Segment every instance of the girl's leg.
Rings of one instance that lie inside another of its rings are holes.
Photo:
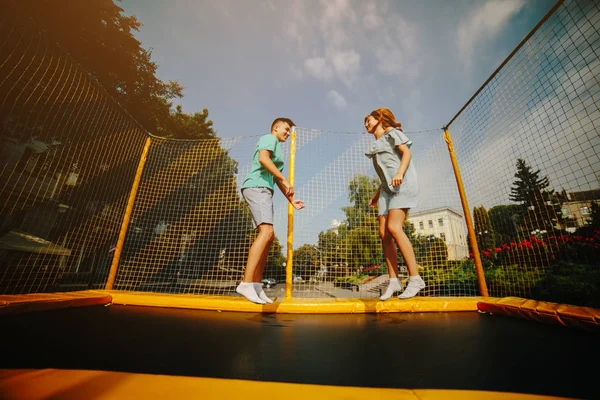
[[[388,286],[382,296],[380,296],[380,300],[384,301],[392,297],[394,293],[402,291],[402,286],[398,279],[398,273],[397,252],[393,237],[387,229],[387,216],[379,216],[379,232],[382,244],[382,247],[385,259],[388,269],[389,279]]]
[[[387,216],[379,216],[379,234],[381,239],[382,247],[387,267],[388,267],[388,273],[390,278],[397,278],[398,274],[397,251],[394,243],[394,239],[390,232],[387,229]]]
[[[419,291],[425,287],[425,283],[419,275],[414,251],[411,243],[408,237],[402,228],[407,214],[408,209],[393,209],[388,211],[387,229],[390,232],[399,248],[402,256],[405,262],[409,272],[409,283],[405,291],[398,298],[409,298],[415,296]]]

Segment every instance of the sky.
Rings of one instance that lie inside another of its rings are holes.
[[[296,193],[309,203],[296,220],[299,243],[315,243],[318,232],[327,229],[332,219],[343,220],[342,206],[348,205],[347,186],[354,173],[373,175],[372,167],[364,162],[365,136],[349,136],[345,133],[363,133],[363,116],[380,106],[390,108],[410,138],[416,139],[411,150],[417,163],[421,191],[418,212],[447,206],[463,213],[441,130],[554,5],[555,0],[246,0],[122,0],[125,15],[135,15],[143,24],[136,36],[152,54],[162,81],[177,80],[184,88],[184,97],[174,102],[190,113],[207,108],[219,138],[256,136],[268,133],[272,119],[282,116],[292,118],[304,134],[297,156]],[[592,32],[584,22],[565,31],[560,27],[572,17],[570,10],[525,45],[498,76],[450,128],[459,153],[469,205],[487,207],[508,203],[517,157],[551,180],[552,189],[574,191],[598,188],[587,147],[600,148],[594,127],[600,111],[592,108],[556,120],[575,104],[591,102],[599,82],[589,77],[600,70],[594,47],[577,29]],[[276,235],[285,239],[286,204],[281,198],[276,200]],[[588,55],[584,63],[574,64],[566,50]],[[246,173],[251,153],[240,157],[240,177]],[[238,142],[242,151],[254,146]],[[554,44],[541,49],[548,39]]]
[[[274,118],[284,116],[292,118],[299,127],[337,132],[362,132],[363,116],[378,107],[389,107],[408,133],[443,127],[549,10],[555,4],[554,0],[293,0],[124,0],[120,3],[125,15],[135,15],[143,25],[135,35],[145,49],[152,49],[152,59],[159,65],[157,74],[163,81],[176,80],[184,87],[184,98],[174,100],[189,114],[207,108],[219,137],[252,136],[267,133]]]

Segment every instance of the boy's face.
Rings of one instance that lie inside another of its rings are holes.
[[[273,133],[276,138],[279,142],[285,142],[290,135],[290,130],[291,128],[287,122],[282,122],[280,121],[275,125],[273,129]]]

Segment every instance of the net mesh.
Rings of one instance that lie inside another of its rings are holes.
[[[0,149],[0,293],[18,293],[71,290],[104,286],[122,217],[146,134],[92,78],[55,44],[51,42],[26,19],[16,17],[3,8],[4,14],[0,23]]]
[[[600,3],[588,1],[565,1],[540,27],[489,82],[449,127],[455,146],[474,222],[474,227],[491,296],[521,296],[584,304],[598,302],[590,296],[597,296],[599,247],[598,201],[600,197],[600,56]]]
[[[598,297],[600,134],[600,11],[598,2],[570,0],[561,3],[504,64],[448,126],[464,183],[490,296],[517,296],[587,305],[600,305]],[[71,290],[104,287],[147,134],[78,64],[26,19],[4,14],[0,24],[0,141],[0,293],[18,293]],[[220,295],[236,295],[234,289],[242,277],[249,249],[256,235],[247,206],[239,191],[248,172],[259,135],[242,137],[200,140],[174,140],[152,137],[118,265],[114,288],[119,290]],[[298,128],[296,133],[295,176],[296,197],[306,202],[306,208],[295,212],[292,260],[287,259],[287,201],[275,190],[275,240],[266,263],[264,287],[270,297],[283,297],[286,265],[292,262],[293,297],[378,297],[387,284],[387,270],[381,248],[376,210],[367,205],[378,184],[371,162],[364,154],[374,139],[370,135]],[[443,131],[410,132],[406,133],[414,143],[411,149],[419,179],[420,205],[411,210],[404,226],[414,248],[419,270],[427,285],[419,296],[471,296],[480,295],[464,215]],[[401,279],[406,281],[407,273],[402,257],[398,255]],[[290,140],[282,145],[289,171]]]

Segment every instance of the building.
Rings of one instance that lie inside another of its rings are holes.
[[[419,212],[409,213],[408,221],[413,224],[417,234],[423,236],[434,236],[441,239],[446,243],[448,251],[448,260],[458,260],[467,258],[469,254],[467,239],[467,234],[466,225],[462,214],[447,207],[443,207]]]
[[[575,232],[577,228],[587,225],[591,222],[591,204],[600,201],[600,189],[567,193],[565,192],[561,193],[563,200],[561,207],[561,220],[557,227],[571,232]]]

